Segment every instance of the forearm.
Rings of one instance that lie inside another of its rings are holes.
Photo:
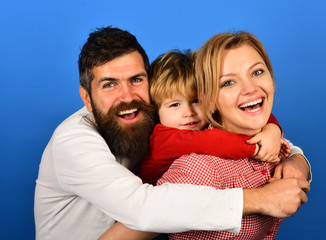
[[[295,176],[296,177],[301,177],[307,179],[310,183],[312,179],[311,168],[311,166],[308,160],[305,156],[301,148],[297,146],[294,146],[292,142],[291,142],[287,139],[285,139],[288,143],[290,147],[290,156],[286,159],[285,159],[281,162],[288,162],[291,164],[285,164],[293,166],[292,165],[296,168],[297,168],[300,173],[296,173]],[[291,171],[293,170],[292,168]]]
[[[286,179],[282,179],[276,180],[260,188],[244,189],[244,202],[243,215],[258,214],[266,215],[280,218],[289,217],[291,216],[300,208],[301,204],[306,203],[308,199],[307,200],[306,192],[308,192],[310,188],[308,182],[303,179],[288,178]]]
[[[56,164],[56,176],[63,190],[79,197],[90,203],[112,218],[135,230],[165,233],[179,232],[191,230],[226,230],[235,232],[239,230],[241,225],[242,201],[242,191],[234,189],[218,191],[213,188],[202,186],[181,185],[167,184],[157,187],[146,184],[142,184],[141,180],[120,164],[116,160],[101,137],[92,131],[87,136],[87,129],[81,134],[73,129],[67,133],[57,137],[53,146],[53,153]]]
[[[310,183],[311,179],[311,168],[309,163],[307,159],[303,155],[299,153],[294,153],[296,154],[293,154],[289,157],[281,161],[286,165],[290,167],[284,168],[283,171],[283,177],[303,178],[309,181]]]
[[[152,239],[158,235],[160,235],[158,233],[144,232],[133,230],[118,222],[117,222],[101,236],[98,240],[148,240]]]
[[[245,135],[232,133],[230,132],[215,128],[211,129],[205,129],[201,131],[181,130],[165,127],[159,124],[156,129],[152,137],[151,136],[150,146],[152,154],[157,158],[162,159],[162,163],[165,163],[163,159],[174,159],[186,154],[194,153],[198,153],[212,155],[224,158],[231,158],[235,159],[251,157],[255,154],[256,145],[249,145],[245,142],[251,137]]]

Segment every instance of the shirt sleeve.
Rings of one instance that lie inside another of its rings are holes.
[[[118,163],[101,136],[92,129],[80,128],[62,132],[55,137],[52,147],[56,176],[61,187],[68,193],[79,196],[92,204],[114,219],[121,222],[130,228],[142,231],[149,231],[167,233],[179,232],[193,230],[224,230],[238,232],[241,226],[241,222],[243,203],[243,193],[241,189],[218,191],[213,188],[202,186],[167,184],[155,187],[148,184],[142,184],[141,180],[127,169]]]
[[[138,175],[141,177],[144,182],[155,184],[157,181],[170,166],[176,158],[186,154],[195,153],[211,155],[217,156],[223,158],[236,159],[253,157],[256,146],[246,144],[246,140],[250,138],[250,136],[228,132],[217,128],[205,129],[201,131],[191,130],[180,130],[175,128],[171,128],[158,124],[155,128],[150,139],[150,153],[143,161]]]
[[[269,118],[267,123],[269,123],[276,124],[280,129],[282,133],[283,131],[275,116],[272,114],[271,114]]]

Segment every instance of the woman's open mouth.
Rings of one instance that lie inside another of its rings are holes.
[[[239,108],[243,111],[250,113],[256,112],[260,110],[263,105],[264,101],[264,98],[259,98],[259,99],[246,103],[240,105]]]

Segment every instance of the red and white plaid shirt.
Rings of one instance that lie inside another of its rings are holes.
[[[236,188],[257,188],[263,186],[270,178],[277,164],[257,161],[252,159],[241,159],[237,160],[227,159],[222,159],[214,156],[191,153],[176,159],[169,169],[156,184],[160,185],[167,182],[172,183],[202,185],[214,187],[217,189]],[[225,231],[192,231],[180,233],[169,234],[170,240],[193,239],[203,240],[212,239],[275,239],[279,227],[283,219],[260,215],[250,215],[243,218],[240,233],[237,234]]]

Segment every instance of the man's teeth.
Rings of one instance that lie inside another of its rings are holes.
[[[120,111],[118,114],[118,115],[122,115],[131,114],[137,111],[136,107],[135,109],[131,109],[123,111]]]
[[[250,102],[240,105],[240,108],[244,108],[248,107],[253,106],[262,102],[263,101],[261,97],[260,99],[258,99],[254,101]]]

